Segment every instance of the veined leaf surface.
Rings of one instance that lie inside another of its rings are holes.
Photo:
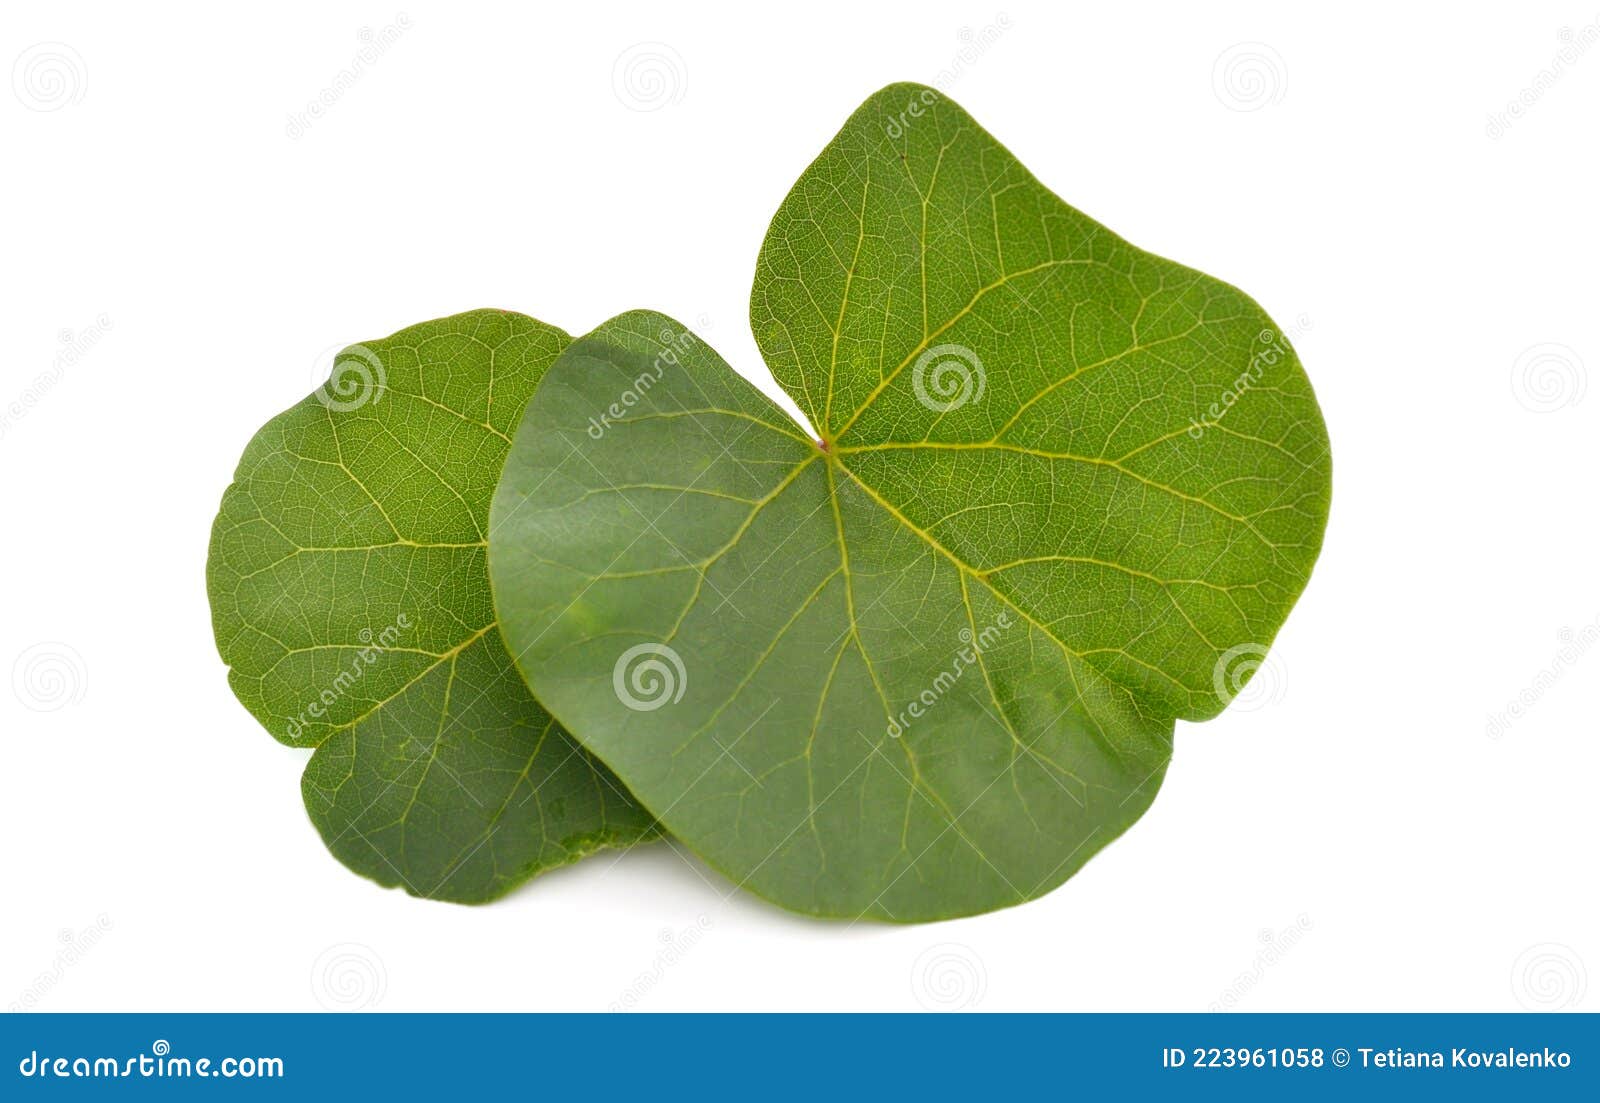
[[[581,749],[533,699],[506,653],[495,620],[486,567],[489,501],[516,422],[541,375],[571,339],[559,330],[521,315],[486,309],[432,321],[341,352],[328,385],[267,423],[249,444],[214,524],[207,576],[216,639],[237,697],[278,740],[316,748],[303,776],[303,800],[326,844],[347,866],[385,885],[402,885],[414,895],[465,902],[490,900],[543,869],[564,864],[600,846],[629,844],[653,832],[652,822],[606,768]]]
[[[762,249],[752,299],[752,325],[769,367],[818,428],[816,442],[681,326],[658,314],[626,314],[572,345],[551,368],[519,427],[494,505],[490,568],[506,640],[536,693],[672,832],[736,882],[797,911],[918,921],[971,913],[1028,900],[1058,885],[1147,808],[1168,763],[1174,720],[1214,716],[1274,636],[1306,581],[1325,526],[1330,481],[1326,433],[1308,382],[1288,342],[1258,305],[1230,285],[1138,249],[1052,195],[970,117],[930,89],[900,84],[873,96],[807,170],[780,208]]]

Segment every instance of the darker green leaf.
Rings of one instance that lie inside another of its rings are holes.
[[[900,84],[869,99],[806,172],[780,208],[762,250],[752,300],[752,326],[771,370],[816,426],[820,444],[670,318],[639,312],[616,319],[561,354],[527,409],[494,501],[490,569],[506,639],[535,692],[675,835],[738,883],[799,912],[914,920],[973,913],[1033,898],[1058,885],[1144,812],[1166,770],[1174,720],[1214,716],[1237,687],[1237,659],[1260,658],[1304,585],[1319,547],[1330,495],[1327,438],[1311,389],[1288,342],[1258,305],[1230,285],[1138,249],[1055,197],[965,113],[930,89]]]

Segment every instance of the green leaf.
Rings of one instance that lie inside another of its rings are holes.
[[[571,338],[554,328],[520,315],[485,309],[429,322],[339,353],[329,384],[267,423],[248,445],[213,527],[207,580],[216,640],[237,697],[277,739],[316,749],[302,777],[304,803],[328,846],[348,867],[387,886],[402,885],[413,895],[464,902],[491,900],[544,869],[565,864],[601,846],[626,846],[653,833],[653,823],[606,768],[581,749],[532,698],[506,652],[495,621],[486,568],[489,502],[515,423],[540,377]]]
[[[796,911],[919,921],[972,913],[1031,899],[1056,886],[1143,813],[1165,773],[1174,719],[1214,716],[1264,652],[1305,583],[1320,542],[1330,495],[1326,434],[1309,385],[1288,343],[1258,305],[1229,285],[1136,248],[1053,196],[969,116],[930,89],[900,84],[870,98],[805,173],[778,211],[762,249],[752,300],[753,331],[775,376],[821,430],[820,446],[701,343],[662,315],[627,314],[572,345],[551,368],[521,423],[494,504],[490,567],[507,642],[537,694],[673,833],[737,883]]]

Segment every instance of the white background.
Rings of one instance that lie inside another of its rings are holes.
[[[0,64],[19,64],[0,96],[0,364],[3,599],[0,621],[0,1002],[52,1009],[601,1009],[621,1001],[644,1008],[1469,1009],[1596,1007],[1600,985],[1600,895],[1595,874],[1600,697],[1597,447],[1599,442],[1600,42],[1581,52],[1508,123],[1491,121],[1600,21],[1594,1],[1411,12],[1390,2],[1295,14],[1276,5],[1025,5],[905,4],[506,6],[404,2],[410,28],[297,136],[290,123],[399,12],[380,3],[188,8],[8,2],[0,19]],[[310,391],[330,349],[463,309],[492,305],[531,313],[578,334],[625,308],[656,307],[693,324],[740,370],[776,396],[745,321],[753,265],[770,213],[859,101],[893,79],[932,81],[989,27],[1001,32],[946,90],[1065,199],[1141,246],[1239,284],[1292,330],[1334,440],[1335,498],[1322,560],[1255,686],[1214,723],[1180,726],[1169,780],[1146,819],[1048,898],[997,914],[920,928],[828,924],[783,915],[663,846],[584,861],[478,910],[381,891],[329,857],[303,810],[297,781],[305,755],[274,743],[232,697],[212,642],[203,578],[209,525],[242,447],[261,423]],[[1529,702],[1494,738],[1485,728],[1517,698]]]

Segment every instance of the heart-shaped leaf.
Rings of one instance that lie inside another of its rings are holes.
[[[532,698],[506,652],[496,625],[485,563],[490,499],[514,426],[537,382],[571,338],[559,330],[521,315],[486,309],[429,322],[339,353],[329,383],[264,426],[249,444],[213,528],[207,575],[216,640],[237,697],[277,739],[316,748],[302,779],[306,807],[329,848],[352,870],[420,896],[466,902],[492,899],[545,868],[567,863],[598,847],[630,844],[654,832],[653,824],[607,769],[579,747]]]
[[[803,913],[912,920],[967,914],[1030,899],[1057,885],[1144,812],[1167,766],[1174,719],[1214,716],[1274,636],[1305,583],[1319,546],[1330,495],[1327,437],[1308,382],[1286,340],[1256,303],[1229,285],[1136,248],[1052,195],[970,117],[929,88],[899,84],[873,96],[811,165],[780,208],[762,249],[752,300],[753,330],[772,371],[821,432],[817,443],[689,333],[662,315],[627,314],[570,347],[551,368],[520,425],[494,505],[490,568],[506,638],[535,692],[674,834],[741,885]]]

